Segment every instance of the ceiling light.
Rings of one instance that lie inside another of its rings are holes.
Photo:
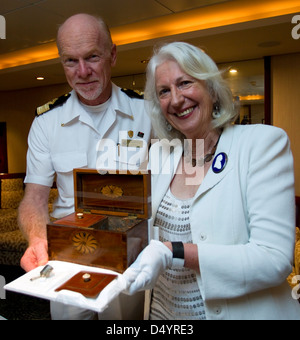
[[[264,96],[262,95],[247,95],[243,96],[239,96],[239,99],[242,101],[253,101],[264,100]]]
[[[44,77],[40,76],[36,78],[37,80],[42,81],[45,79]]]
[[[238,71],[235,69],[231,69],[229,72],[232,74],[236,74]]]

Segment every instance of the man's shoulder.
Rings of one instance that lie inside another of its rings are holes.
[[[138,92],[134,90],[130,89],[122,88],[121,91],[126,94],[129,98],[134,99],[138,99],[143,100],[144,98],[144,96]]]
[[[138,122],[145,117],[145,102],[143,99],[143,95],[140,94],[131,89],[127,89],[121,88],[114,84],[113,83],[112,99],[111,103],[112,107],[118,111],[130,116],[133,120]]]
[[[35,113],[37,117],[38,117],[58,107],[63,105],[69,99],[71,95],[71,93],[68,93],[54,99],[43,105],[37,108]]]

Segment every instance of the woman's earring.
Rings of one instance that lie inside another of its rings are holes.
[[[212,115],[213,119],[217,119],[220,118],[221,114],[220,110],[220,106],[219,102],[216,102],[213,106],[213,110]]]
[[[166,128],[168,132],[171,132],[173,128],[171,124],[169,124],[166,120]]]

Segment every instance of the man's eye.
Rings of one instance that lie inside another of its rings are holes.
[[[71,58],[68,58],[64,60],[64,65],[70,67],[75,66],[77,62],[75,59]]]
[[[98,62],[100,60],[100,56],[95,54],[96,55],[92,55],[87,58],[87,61],[90,62]]]

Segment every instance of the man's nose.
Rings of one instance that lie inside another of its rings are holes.
[[[78,72],[80,77],[85,78],[91,74],[91,70],[88,64],[85,60],[79,60],[78,68]]]

